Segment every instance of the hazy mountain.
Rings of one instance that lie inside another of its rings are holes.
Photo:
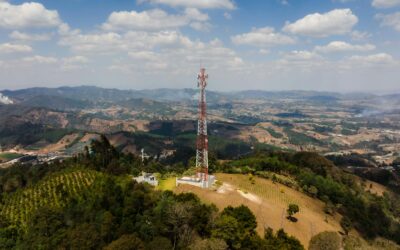
[[[37,107],[41,107],[58,110],[71,110],[89,108],[94,105],[93,104],[93,103],[89,101],[75,99],[61,96],[42,95],[38,95],[30,98],[20,103],[20,104],[24,106]]]
[[[56,97],[60,96],[66,98],[81,100],[99,103],[100,102],[111,102],[113,103],[131,99],[137,99],[141,98],[150,99],[158,101],[171,101],[175,102],[188,101],[192,101],[197,99],[198,93],[198,89],[169,89],[165,88],[161,89],[143,90],[129,90],[109,89],[91,86],[80,86],[78,87],[41,88],[31,88],[11,91],[7,90],[0,91],[4,95],[9,97],[19,102],[23,102],[38,96],[49,96]],[[329,92],[303,91],[272,91],[250,90],[245,91],[227,92],[207,91],[207,101],[211,103],[216,102],[227,101],[237,99],[267,99],[286,98],[303,100],[309,98],[315,97],[328,99],[331,98],[340,98],[341,94]]]

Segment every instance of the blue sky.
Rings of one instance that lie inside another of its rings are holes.
[[[308,90],[388,92],[400,91],[400,0],[190,0],[52,0],[29,2],[17,0],[0,0],[0,89],[14,89],[38,86],[89,85],[127,89],[142,89],[166,87],[177,88],[190,88],[196,86],[196,75],[200,64],[206,67],[210,76],[210,89],[227,91],[245,89],[282,90],[299,89]]]

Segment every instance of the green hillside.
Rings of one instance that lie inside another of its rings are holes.
[[[81,191],[88,188],[92,184],[96,177],[101,176],[98,172],[91,170],[76,170],[74,171],[58,173],[51,175],[32,187],[24,189],[21,189],[14,193],[3,198],[3,202],[0,206],[0,214],[14,224],[19,224],[25,226],[27,222],[38,208],[46,206],[49,207],[64,207],[71,197],[79,197]]]

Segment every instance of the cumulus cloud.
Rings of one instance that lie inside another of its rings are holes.
[[[162,4],[174,7],[190,7],[206,9],[235,9],[235,4],[230,0],[138,0],[139,3],[142,3],[146,2],[154,4]]]
[[[400,6],[400,0],[373,0],[372,2],[372,6],[376,8],[389,8],[393,7]]]
[[[381,25],[383,26],[387,26],[391,27],[400,32],[400,12],[395,12],[397,13],[389,14],[380,14],[376,15],[377,20],[381,20]]]
[[[321,57],[316,53],[312,51],[298,50],[294,50],[289,53],[285,54],[284,59],[293,60],[305,61],[309,60],[320,59]]]
[[[385,53],[376,53],[378,54],[373,54],[364,56],[360,56],[358,55],[352,56],[347,59],[347,62],[352,64],[354,67],[354,65],[361,66],[384,66],[398,64],[398,63],[392,56],[392,55]]]
[[[365,31],[363,32],[355,30],[356,31],[351,32],[351,39],[357,41],[365,40],[366,39],[371,37],[371,34],[370,33]]]
[[[283,29],[286,33],[287,32],[294,34],[316,37],[326,37],[332,35],[339,35],[349,33],[352,29],[355,24],[357,24],[358,20],[357,16],[354,15],[350,9],[336,9],[322,14],[318,13],[310,14],[292,23],[287,22]]]
[[[163,73],[161,72],[167,73],[168,77],[175,75],[191,75],[198,67],[201,62],[205,63],[208,69],[222,69],[225,71],[238,70],[236,71],[242,70],[245,64],[242,58],[239,57],[234,50],[225,47],[221,41],[217,39],[215,39],[209,42],[193,41],[185,45],[177,46],[173,48],[169,47],[165,47],[157,50],[157,53],[153,50],[139,50],[128,52],[131,60],[127,61],[118,61],[108,68],[113,71],[121,71],[125,73],[139,72],[154,75],[154,72]]]
[[[79,64],[88,63],[89,61],[90,60],[86,57],[82,56],[72,56],[74,57],[69,57],[63,58],[64,63],[70,64],[74,64],[78,63]]]
[[[343,52],[358,51],[360,52],[365,51],[370,51],[376,49],[375,45],[370,44],[356,45],[351,44],[343,41],[333,41],[328,44],[324,46],[317,46],[315,47],[315,51],[325,53]]]
[[[62,37],[59,43],[61,45],[70,47],[74,52],[89,53],[102,53],[109,54],[123,51],[138,50],[147,50],[156,48],[171,47],[186,47],[191,45],[192,41],[187,37],[176,31],[159,31],[155,32],[137,31],[131,31],[124,34],[120,34],[113,32],[109,32],[89,34],[80,34]]]
[[[90,61],[87,57],[83,56],[71,56],[73,57],[68,57],[62,58],[61,63],[61,69],[65,71],[74,70],[84,68],[85,65]]]
[[[27,45],[16,44],[6,43],[2,43],[4,44],[0,44],[0,54],[3,53],[7,53],[24,52],[30,52],[33,50],[32,47],[31,47]]]
[[[51,39],[51,35],[49,34],[31,34],[17,31],[13,31],[9,36],[11,38],[15,40],[28,41],[46,41]]]
[[[192,21],[205,21],[209,19],[208,15],[201,12],[197,9],[193,8],[187,8],[183,14],[179,15],[173,15],[166,12],[160,9],[154,9],[140,12],[132,11],[125,11],[115,12],[111,13],[106,22],[102,26],[103,29],[108,30],[141,29],[146,30],[157,30],[166,29],[177,28],[188,25]]]
[[[262,47],[267,47],[271,46],[280,45],[294,44],[295,40],[289,36],[279,33],[274,31],[274,28],[270,27],[265,27],[263,28],[254,28],[248,33],[241,34],[231,37],[232,42],[238,45],[250,45]]]
[[[30,63],[47,64],[53,64],[57,62],[58,60],[57,58],[53,57],[49,57],[37,55],[30,57],[26,57],[22,59],[23,62]]]
[[[8,29],[24,28],[33,27],[54,27],[60,25],[61,21],[58,12],[54,10],[49,10],[44,7],[41,3],[32,2],[24,3],[20,5],[13,5],[7,2],[0,2],[0,27]]]

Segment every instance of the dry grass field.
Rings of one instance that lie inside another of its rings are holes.
[[[201,189],[193,186],[185,185],[180,185],[174,191],[178,193],[187,192],[192,192],[198,195],[204,202],[213,203],[220,209],[230,205],[237,206],[243,204],[249,207],[257,217],[258,226],[257,231],[262,236],[264,232],[264,227],[270,227],[276,230],[282,228],[288,233],[299,239],[305,247],[308,247],[308,243],[312,236],[323,231],[341,231],[339,223],[340,219],[338,215],[336,217],[326,216],[323,210],[324,204],[320,201],[312,198],[300,192],[269,180],[256,177],[254,177],[255,182],[253,185],[248,175],[217,174],[217,179],[223,183],[221,186],[212,190]],[[294,216],[299,220],[296,222],[292,222],[286,219],[286,209],[289,203],[294,203],[298,204],[300,208],[300,212]]]

